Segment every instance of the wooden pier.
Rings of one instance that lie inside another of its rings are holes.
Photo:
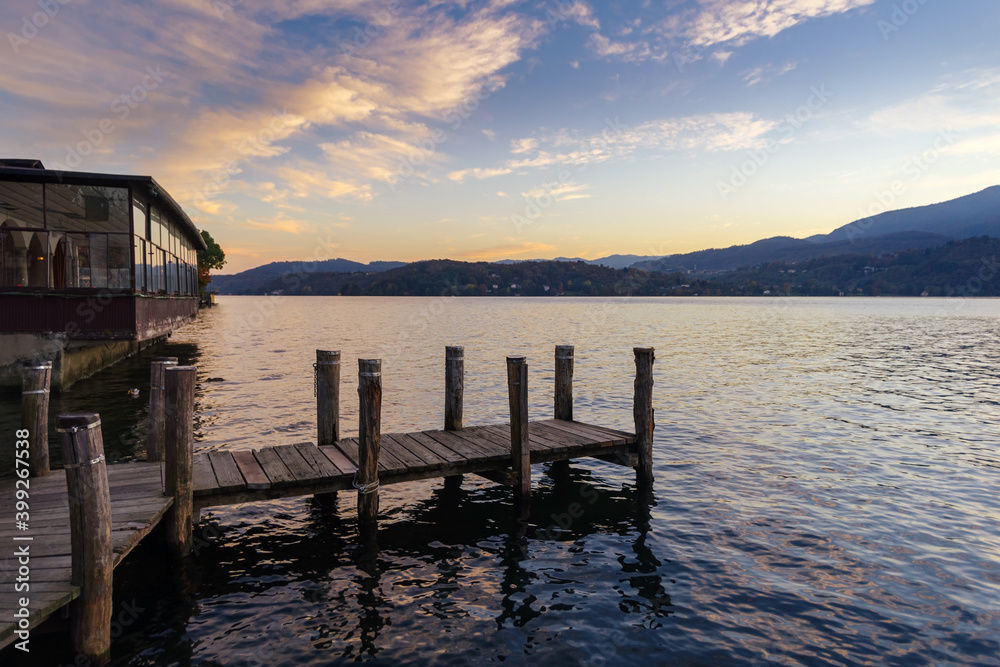
[[[194,504],[196,511],[208,507],[353,489],[359,461],[359,443],[357,438],[345,438],[336,444],[318,447],[310,442],[240,451],[219,451],[194,456]],[[513,485],[515,476],[510,468],[510,424],[478,426],[456,431],[434,430],[412,433],[382,434],[378,465],[379,485],[395,484],[416,480],[470,474],[477,474],[500,484]],[[598,426],[553,419],[529,422],[530,464],[594,457],[632,467],[636,460],[634,435]]]
[[[48,473],[47,439],[36,432],[46,421],[36,397],[47,398],[46,369],[25,370],[26,403],[24,431],[35,435],[24,442],[26,465],[17,468],[19,479],[0,482],[0,539],[30,549],[30,589],[27,613],[19,594],[12,593],[20,567],[14,560],[0,561],[0,648],[24,639],[42,621],[69,604],[73,648],[94,664],[104,664],[110,659],[111,588],[113,568],[160,522],[174,556],[182,558],[191,553],[192,524],[202,508],[307,495],[323,496],[342,490],[357,490],[359,530],[371,530],[377,522],[380,486],[441,477],[449,487],[461,484],[463,475],[472,474],[512,487],[517,516],[527,518],[530,508],[531,464],[591,457],[634,468],[639,485],[652,482],[652,379],[653,348],[635,348],[636,371],[633,410],[636,434],[573,420],[573,346],[557,346],[555,356],[554,419],[529,421],[526,358],[507,357],[510,423],[464,427],[464,348],[446,348],[444,429],[382,435],[380,418],[382,393],[380,360],[362,359],[358,361],[359,435],[355,438],[340,438],[340,352],[316,351],[317,441],[250,449],[193,454],[193,412],[196,368],[177,366],[174,358],[155,358],[151,369],[150,428],[147,462],[106,466],[98,414],[60,415],[57,424],[66,468]],[[26,498],[31,513],[27,531],[15,524],[17,489],[31,485]]]

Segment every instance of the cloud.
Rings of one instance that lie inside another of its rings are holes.
[[[638,62],[650,59],[657,60],[664,60],[668,55],[665,50],[654,51],[648,42],[642,40],[633,42],[623,41],[614,41],[599,33],[594,33],[588,38],[587,47],[599,57],[616,59],[626,62]]]
[[[783,75],[797,68],[799,62],[790,62],[783,65],[765,64],[745,71],[740,74],[747,86],[753,86],[765,82]]]
[[[460,183],[464,181],[466,177],[471,176],[478,179],[485,179],[508,174],[514,171],[510,168],[500,167],[502,168],[474,168],[450,172],[447,177],[451,180]]]
[[[551,197],[555,202],[566,201],[576,199],[589,198],[591,195],[581,191],[588,189],[590,186],[572,183],[555,184],[550,186],[545,185],[538,186],[526,192],[520,193],[523,197],[537,201],[541,198]]]
[[[897,136],[903,134],[926,135],[928,143],[943,135],[950,138],[948,153],[969,155],[1000,156],[1000,134],[997,130],[996,109],[1000,102],[1000,68],[968,70],[951,75],[924,93],[872,112],[861,124],[864,131],[883,136]]]
[[[702,0],[695,11],[673,15],[661,25],[663,33],[669,37],[682,39],[687,44],[703,47],[730,43],[738,47],[758,37],[771,37],[808,20],[835,15],[874,4],[875,0],[738,0]]]
[[[279,232],[283,234],[292,234],[296,235],[313,229],[312,225],[309,221],[292,219],[280,214],[267,221],[251,220],[246,220],[244,224],[248,227],[255,229],[259,229]]]
[[[762,148],[767,142],[767,135],[777,127],[778,121],[766,120],[748,112],[730,112],[661,119],[586,135],[564,129],[511,142],[511,157],[502,166],[470,168],[452,172],[448,178],[460,182],[469,175],[482,179],[524,170],[538,169],[562,165],[581,166],[641,155],[661,155],[666,153],[703,151],[718,152]]]
[[[475,6],[459,3],[401,4],[356,0],[334,3],[317,0],[291,0],[275,4],[231,3],[220,14],[215,3],[201,0],[165,0],[154,13],[135,3],[66,5],[10,65],[0,69],[0,107],[7,129],[20,133],[31,153],[53,163],[110,113],[110,102],[143,81],[149,67],[162,67],[163,77],[141,103],[106,136],[79,168],[96,172],[118,163],[121,171],[152,173],[182,203],[210,215],[231,215],[234,206],[228,198],[241,190],[239,183],[263,181],[272,184],[265,198],[276,204],[315,193],[328,198],[368,201],[376,194],[371,184],[391,178],[402,161],[419,153],[422,165],[441,161],[439,142],[427,140],[446,111],[489,95],[506,85],[504,70],[537,44],[545,24],[513,10],[508,0],[496,0]],[[311,47],[300,46],[312,29],[290,24],[291,19],[329,17],[333,31]],[[352,26],[375,27],[375,36],[358,46]],[[587,23],[588,8],[582,4],[572,10],[576,19]]]
[[[503,259],[532,254],[552,253],[556,247],[546,243],[525,241],[520,243],[512,243],[458,253],[456,257],[470,261],[490,261]]]

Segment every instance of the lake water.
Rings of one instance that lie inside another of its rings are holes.
[[[338,660],[430,664],[999,664],[1000,621],[1000,300],[894,299],[508,299],[313,297],[226,297],[166,343],[82,383],[53,400],[53,411],[101,411],[108,455],[122,461],[142,454],[150,356],[170,353],[198,366],[197,449],[250,448],[316,439],[312,368],[316,348],[343,351],[342,431],[357,433],[356,358],[383,358],[383,432],[439,428],[443,421],[444,346],[466,346],[465,424],[506,421],[505,355],[528,356],[531,417],[552,417],[553,346],[576,345],[575,416],[581,420],[631,431],[633,346],[655,346],[655,484],[651,498],[635,490],[633,470],[585,459],[559,475],[534,466],[531,520],[525,527],[513,521],[509,490],[467,476],[460,493],[446,493],[440,480],[384,487],[377,545],[357,538],[354,493],[342,492],[333,510],[307,498],[206,510],[196,530],[198,553],[183,568],[170,563],[156,542],[143,545],[116,571],[114,659],[121,665],[324,665]],[[32,664],[72,664],[73,656],[54,645]],[[15,429],[17,400],[6,400],[0,415],[4,434]],[[126,396],[130,386],[142,387],[139,401]],[[577,518],[567,514],[573,502],[584,508]]]

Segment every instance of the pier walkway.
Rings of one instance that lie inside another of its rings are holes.
[[[340,438],[340,351],[317,351],[315,390],[317,405],[317,441],[234,451],[215,450],[194,455],[194,414],[197,368],[177,365],[177,358],[154,357],[151,367],[149,424],[146,446],[147,462],[106,465],[99,413],[61,415],[55,420],[65,467],[50,472],[47,427],[51,366],[25,367],[21,429],[17,431],[15,479],[0,481],[0,541],[8,545],[0,560],[0,647],[26,642],[40,623],[68,606],[72,649],[92,664],[103,665],[110,661],[113,570],[140,540],[161,524],[168,552],[179,559],[192,554],[192,528],[202,508],[357,489],[358,525],[363,534],[378,526],[379,486],[440,477],[455,486],[466,473],[512,487],[518,517],[529,517],[532,464],[592,457],[635,469],[637,484],[651,484],[653,465],[652,348],[634,348],[636,363],[634,410],[635,435],[573,419],[573,346],[556,346],[553,419],[528,420],[528,369],[525,357],[507,357],[509,424],[463,426],[464,348],[446,348],[444,429],[407,433],[381,433],[382,380],[380,359],[358,359],[359,436]]]
[[[251,451],[216,451],[194,456],[193,473],[194,506],[196,510],[207,507],[353,489],[359,462],[358,438],[345,438],[332,445],[318,447],[312,443],[268,447]],[[378,478],[381,485],[474,473],[500,483],[512,484],[510,424],[491,426],[475,426],[455,431],[434,430],[399,434],[382,434],[378,462]],[[552,419],[530,422],[528,430],[531,464],[590,457],[616,462],[630,467],[635,465],[635,435],[579,422]]]
[[[14,520],[16,511],[15,479],[0,481],[0,540],[5,546],[4,558],[0,560],[0,588],[4,593],[0,598],[0,649],[16,639],[18,602],[21,597],[29,599],[29,625],[33,627],[78,597],[81,589],[71,583],[71,540],[69,503],[65,470],[55,470],[45,477],[30,479],[30,517],[26,530],[19,530]],[[159,463],[131,463],[106,466],[110,493],[112,561],[114,568],[155,527],[173,502],[173,498],[165,496],[162,480],[163,465]],[[28,548],[27,576],[19,575],[20,564],[15,552],[24,547]],[[19,577],[29,585],[26,591],[17,592],[15,586]]]

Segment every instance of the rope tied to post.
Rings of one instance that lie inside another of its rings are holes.
[[[364,495],[376,492],[379,487],[379,481],[377,478],[375,481],[368,484],[360,484],[358,481],[358,476],[356,471],[352,484],[352,485],[358,492],[360,494]]]
[[[105,462],[105,456],[102,454],[97,457],[88,461],[83,461],[76,463],[63,464],[65,469],[77,469],[91,466],[96,465],[100,463]]]

